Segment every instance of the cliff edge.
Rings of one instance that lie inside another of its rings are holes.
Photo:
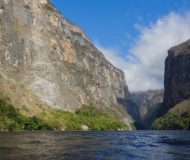
[[[153,125],[153,129],[190,129],[190,40],[187,40],[187,41],[183,43],[169,49],[168,53],[168,57],[166,58],[165,65],[165,79],[164,83],[165,87],[164,96],[164,100],[161,112],[160,113],[161,115],[165,114],[164,116],[155,121]]]
[[[0,72],[2,76],[5,79],[12,81],[23,89],[20,90],[27,90],[29,98],[24,99],[24,96],[17,96],[21,91],[17,89],[17,94],[8,94],[6,89],[1,90],[1,95],[9,98],[11,103],[29,108],[31,103],[35,106],[35,101],[34,96],[42,103],[54,108],[61,109],[65,111],[74,112],[78,110],[83,106],[93,105],[107,114],[121,120],[126,124],[130,124],[130,117],[120,103],[118,103],[118,99],[126,99],[128,92],[124,74],[121,70],[115,68],[112,64],[107,61],[102,53],[98,51],[91,41],[79,27],[70,22],[59,13],[51,3],[49,0],[40,0],[36,1],[26,0],[1,0],[0,5]],[[0,85],[5,89],[5,83]],[[22,97],[19,101],[18,97]]]

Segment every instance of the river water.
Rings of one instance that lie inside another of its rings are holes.
[[[127,132],[129,131],[103,132],[76,132],[23,132],[15,133],[9,132],[5,133],[0,133],[0,160],[129,160],[131,159],[138,160],[190,160],[190,131],[135,131]]]

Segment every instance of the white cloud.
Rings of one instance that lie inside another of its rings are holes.
[[[99,50],[103,52],[105,56],[112,64],[121,69],[125,72],[126,80],[130,91],[141,91],[151,89],[158,89],[163,88],[164,70],[164,65],[165,59],[167,55],[167,50],[171,47],[176,45],[190,38],[190,13],[183,14],[171,13],[170,14],[157,20],[157,22],[146,27],[136,25],[140,33],[139,37],[135,41],[135,43],[128,52],[127,59],[120,56],[119,55],[117,50],[112,48],[106,48],[97,43],[96,45]]]

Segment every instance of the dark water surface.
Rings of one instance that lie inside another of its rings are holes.
[[[0,160],[128,160],[132,159],[139,160],[144,160],[148,159],[153,160],[186,160],[190,159],[190,131],[136,131],[128,132],[123,131],[119,132],[41,132],[5,133],[0,133]]]

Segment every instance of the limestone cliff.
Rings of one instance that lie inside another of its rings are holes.
[[[126,85],[124,73],[120,70],[116,68],[105,59],[104,55],[95,48],[91,41],[80,28],[63,17],[54,7],[49,0],[1,0],[0,5],[0,72],[4,77],[17,83],[25,89],[40,99],[44,103],[52,107],[60,108],[67,111],[74,112],[82,106],[92,104],[100,108],[113,116],[122,118],[125,123],[129,123],[129,117],[127,113],[118,102],[118,99],[126,99],[128,91]],[[22,99],[20,105],[26,100]],[[0,94],[6,94],[6,90]],[[35,101],[34,99],[30,98],[30,101]]]
[[[164,86],[165,84],[164,102],[166,109],[168,109],[172,107],[178,103],[190,97],[190,40],[187,41],[179,45],[172,48],[168,51],[168,56],[165,62],[165,77]]]
[[[127,109],[128,111],[135,121],[135,126],[136,124],[137,129],[150,129],[152,122],[156,119],[158,115],[157,114],[161,108],[161,104],[163,101],[164,90],[149,90],[147,91],[137,92],[131,93],[129,97],[128,98],[128,102]]]
[[[163,102],[163,98],[164,92],[163,90],[150,90],[146,91],[138,92],[131,93],[131,98],[139,107],[140,116],[141,118],[145,117],[148,113],[149,112],[153,109],[154,105],[158,103],[162,103]]]
[[[165,87],[164,96],[164,102],[162,108],[162,109],[159,114],[164,116],[158,119],[154,122],[153,127],[155,129],[190,129],[190,40],[187,41],[181,44],[171,48],[168,52],[168,57],[166,58],[165,65],[165,79],[164,83]]]

